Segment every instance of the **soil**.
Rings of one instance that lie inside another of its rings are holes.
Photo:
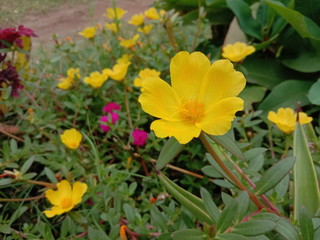
[[[104,16],[103,16],[106,12],[106,8],[112,7],[112,0],[91,0],[90,2],[76,5],[77,6],[71,6],[66,4],[58,8],[46,13],[28,15],[23,19],[22,24],[26,27],[33,29],[38,36],[38,38],[33,38],[33,43],[37,45],[40,44],[44,44],[52,42],[52,35],[56,33],[59,37],[64,38],[67,36],[76,36],[78,32],[82,31],[85,28],[97,23],[105,23],[111,21]],[[126,20],[130,19],[132,15],[142,12],[151,6],[153,1],[151,0],[117,0],[117,7],[120,7],[128,11],[123,18]]]

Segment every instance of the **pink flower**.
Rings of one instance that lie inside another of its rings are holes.
[[[114,102],[111,102],[107,104],[106,105],[102,110],[107,113],[111,113],[115,110],[120,110],[121,106]]]
[[[100,129],[105,132],[109,132],[111,128],[110,127],[108,124],[110,123],[109,117],[111,116],[111,124],[115,124],[118,120],[119,119],[119,115],[116,113],[112,113],[114,112],[110,113],[111,114],[107,116],[107,115],[101,117],[100,120]]]
[[[133,144],[137,146],[142,146],[146,144],[146,140],[148,137],[148,133],[142,130],[136,129],[132,132],[133,140],[134,138]]]

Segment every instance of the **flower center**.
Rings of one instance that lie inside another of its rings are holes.
[[[180,106],[180,111],[186,121],[192,122],[194,123],[199,121],[203,114],[204,110],[203,105],[195,100],[188,100]]]
[[[72,200],[69,198],[63,198],[60,203],[61,207],[64,209],[70,208],[72,205]]]

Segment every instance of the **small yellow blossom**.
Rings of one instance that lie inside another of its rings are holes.
[[[57,190],[50,189],[45,192],[46,197],[53,206],[52,206],[50,210],[47,210],[43,212],[48,218],[50,218],[61,214],[69,211],[75,207],[78,203],[80,203],[84,194],[87,190],[87,184],[79,182],[74,183],[72,189],[70,184],[67,180],[63,180],[57,184]]]
[[[117,59],[117,63],[130,63],[130,61],[133,56],[132,54],[123,54],[121,58]]]
[[[112,8],[107,8],[107,14],[105,16],[112,20],[117,19],[121,19],[127,12],[127,11],[121,8],[115,8],[115,10]]]
[[[137,42],[137,40],[138,40],[140,36],[139,34],[135,34],[132,39],[121,40],[120,43],[120,45],[126,48],[130,48],[134,46]]]
[[[152,7],[152,8],[147,9],[144,13],[146,17],[152,20],[155,20],[160,19],[160,16],[156,8]]]
[[[180,144],[186,144],[195,137],[199,137],[201,131],[211,135],[224,135],[231,127],[236,112],[243,109],[244,103],[242,99],[236,96],[242,91],[245,86],[246,81],[242,73],[234,70],[233,65],[229,60],[220,60],[216,61],[211,64],[208,58],[200,52],[190,53],[183,51],[176,54],[172,59],[170,64],[171,86],[163,80],[157,77],[150,78],[146,81],[142,81],[142,86],[144,90],[140,96],[139,101],[144,111],[160,119],[152,122],[150,129],[154,131],[156,136],[162,138],[174,136]]]
[[[91,39],[95,37],[96,32],[96,28],[94,25],[93,27],[89,27],[85,28],[82,32],[79,32],[79,36],[80,35],[88,39]]]
[[[292,108],[279,108],[276,113],[272,111],[271,110],[268,114],[268,118],[271,122],[275,123],[278,128],[287,134],[289,134],[294,131],[296,124],[297,119],[297,115]],[[306,124],[311,122],[312,121],[312,117],[308,117],[306,113],[300,112],[299,115],[299,120],[300,124]]]
[[[158,71],[154,69],[144,68],[146,69],[141,70],[138,75],[140,77],[137,77],[134,81],[134,86],[137,87],[142,87],[142,81],[151,77],[159,77],[161,73]]]
[[[222,55],[223,57],[228,59],[233,62],[239,62],[245,58],[247,56],[255,52],[255,48],[252,46],[242,42],[237,42],[232,45],[233,44],[228,44],[222,48]]]
[[[81,77],[80,73],[80,69],[78,68],[69,68],[67,71],[67,76],[73,79],[76,78],[80,79],[79,78]]]
[[[131,63],[129,62],[127,63],[118,63],[115,65],[114,65],[112,69],[104,69],[103,73],[104,72],[106,72],[110,78],[111,78],[117,81],[122,81],[125,77],[127,73],[128,67]]]
[[[151,24],[147,24],[149,25],[146,25],[142,27],[138,28],[138,31],[144,33],[145,34],[149,34],[153,27],[153,25]]]
[[[113,30],[111,31],[116,33],[118,31],[117,26],[115,23],[109,23],[111,24],[106,23],[105,25],[107,29],[111,30]],[[120,26],[122,24],[119,24],[119,28]]]
[[[131,19],[128,23],[136,26],[142,25],[144,22],[144,15],[142,14],[136,14],[134,15],[133,15]]]
[[[101,87],[108,78],[108,75],[101,73],[97,71],[93,72],[92,72],[89,77],[85,77],[84,80],[84,82],[89,84],[90,85],[94,88],[98,88]]]
[[[67,78],[61,78],[59,79],[59,83],[57,85],[58,88],[65,90],[69,89],[72,85],[73,81],[73,79],[69,77],[65,77]]]
[[[65,130],[60,136],[62,143],[68,147],[68,148],[73,149],[77,149],[79,146],[82,140],[82,134],[77,130],[73,128],[71,129]]]

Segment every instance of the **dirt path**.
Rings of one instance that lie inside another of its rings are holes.
[[[112,0],[97,0],[89,3],[81,4],[74,6],[65,5],[48,13],[35,15],[26,16],[22,22],[23,25],[34,30],[38,37],[33,40],[35,45],[40,44],[52,42],[52,35],[55,33],[61,37],[74,36],[80,31],[86,27],[90,26],[95,23],[104,23],[110,20],[103,16],[103,15],[108,7],[112,7]],[[129,11],[124,17],[127,21],[134,14],[142,12],[152,5],[152,0],[117,0],[117,6]]]

